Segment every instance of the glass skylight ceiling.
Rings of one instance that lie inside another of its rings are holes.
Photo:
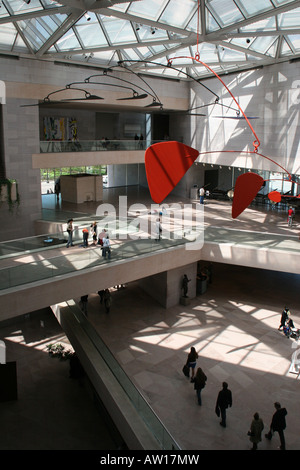
[[[161,76],[186,79],[189,74],[194,78],[210,76],[211,72],[204,66],[192,58],[199,54],[199,60],[220,73],[231,72],[300,57],[300,9],[298,0],[205,0],[136,0],[128,3],[123,0],[67,0],[58,2],[54,0],[32,0],[28,3],[23,0],[0,0],[0,53],[51,59],[64,62],[86,63],[101,67],[113,66],[124,60],[137,71]],[[176,70],[167,67],[169,59]]]

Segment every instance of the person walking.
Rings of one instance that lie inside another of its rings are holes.
[[[202,369],[203,368],[198,367],[195,378],[194,383],[194,388],[196,391],[196,393],[198,401],[198,405],[201,406],[202,404],[201,392],[203,388],[204,388],[206,384],[207,378],[205,374]]]
[[[274,406],[276,410],[274,414],[273,415],[269,432],[264,436],[268,439],[271,440],[274,432],[278,432],[280,440],[280,447],[281,451],[286,449],[285,441],[284,430],[286,427],[286,420],[285,418],[287,414],[287,412],[286,408],[282,408],[279,402],[274,402]]]
[[[290,312],[288,308],[286,307],[285,307],[281,315],[281,320],[278,330],[281,330],[281,328],[284,328],[289,317]]]
[[[262,419],[260,418],[258,413],[256,412],[253,417],[253,419],[251,423],[250,430],[248,434],[250,437],[250,441],[252,442],[253,446],[252,445],[252,450],[257,450],[258,443],[261,442],[261,435],[264,428],[264,424]]]
[[[156,236],[155,240],[157,241],[160,241],[161,239],[162,228],[160,219],[159,217],[156,221],[155,230],[156,228]]]
[[[191,349],[188,355],[186,364],[191,370],[191,382],[194,382],[194,376],[196,364],[196,362],[198,358],[198,354],[193,346]]]
[[[226,412],[227,408],[232,406],[232,392],[228,389],[228,385],[225,381],[222,384],[222,389],[218,394],[216,405],[216,412],[217,416],[221,416],[221,420],[220,425],[224,427],[226,427]]]
[[[67,223],[68,241],[66,246],[67,248],[71,245],[72,246],[74,246],[73,241],[73,229],[74,231],[73,224],[73,219],[69,219]]]

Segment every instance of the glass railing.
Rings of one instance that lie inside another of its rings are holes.
[[[163,250],[186,244],[190,245],[198,241],[198,232],[190,233],[184,236],[179,229],[177,234],[173,232],[170,238],[162,238],[159,242],[153,238],[140,238],[132,239],[133,233],[125,239],[127,229],[129,235],[131,228],[119,221],[117,229],[118,237],[122,232],[123,238],[114,240],[114,235],[111,236],[111,255],[110,259],[104,258],[102,250],[99,245],[87,249],[83,248],[82,242],[77,247],[76,251],[73,249],[67,254],[40,259],[42,255],[35,261],[14,266],[3,267],[0,271],[0,290],[27,284],[53,278],[64,275],[81,271],[117,261],[125,260],[143,255],[150,254]],[[109,233],[113,233],[112,229]]]
[[[140,140],[110,140],[106,141],[98,140],[89,140],[67,141],[40,141],[40,152],[43,153],[70,152],[82,152],[105,151],[116,151],[123,150],[127,151],[132,150],[145,150],[151,145],[161,141],[147,140]]]
[[[122,368],[89,321],[88,321],[74,301],[68,301],[67,303],[77,321],[79,322],[82,328],[91,341],[125,392],[131,402],[152,434],[158,442],[163,450],[181,450],[177,443],[165,427],[154,411],[138,389],[134,385],[130,379]]]

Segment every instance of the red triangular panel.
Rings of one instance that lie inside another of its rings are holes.
[[[237,178],[234,190],[234,195],[232,207],[232,217],[235,218],[243,212],[249,205],[255,197],[262,186],[264,182],[264,180],[261,176],[255,173],[249,172],[241,175]]]
[[[179,142],[173,141],[169,141],[167,142],[162,142],[151,145],[145,152],[145,165],[148,184],[151,196],[154,202],[161,203],[174,188],[194,162],[200,153],[197,150]]]

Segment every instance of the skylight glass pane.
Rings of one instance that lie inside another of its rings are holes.
[[[7,50],[11,50],[17,33],[16,28],[12,25],[14,24],[3,24],[2,26],[1,24],[0,35],[0,45],[1,49]]]
[[[158,18],[161,11],[163,11],[163,7],[167,4],[167,0],[145,0],[147,1],[136,2],[132,2],[132,3],[128,10],[128,13],[143,17],[143,18],[152,19],[156,19]]]
[[[171,51],[169,57],[172,58],[178,58],[178,59],[174,61],[173,65],[176,66],[176,63],[187,64],[191,64],[192,62],[192,61],[189,48],[186,48],[178,50],[177,51],[173,53]]]
[[[219,55],[220,59],[222,62],[239,61],[245,61],[246,59],[245,54],[239,51],[234,50],[226,48],[219,47]]]
[[[62,4],[54,0],[41,0],[41,3],[45,8],[46,9],[54,8],[62,6]]]
[[[151,46],[150,48],[153,52],[154,54],[158,54],[162,52],[166,51],[166,47],[163,45],[153,45],[155,46]]]
[[[275,38],[273,37],[258,37],[260,38],[256,38],[252,44],[251,43],[250,49],[256,52],[258,52],[264,54],[272,44],[274,42]]]
[[[213,62],[218,61],[217,50],[215,45],[207,43],[202,43],[199,48],[200,58],[201,61],[206,62]],[[193,54],[195,57],[196,51],[196,47],[194,47],[193,50]]]
[[[292,51],[290,47],[287,43],[285,39],[283,39],[281,46],[280,56],[292,55]]]
[[[111,7],[109,7],[110,9],[125,12],[126,10],[130,4],[130,2],[127,3],[119,5],[117,4]]]
[[[16,52],[22,52],[20,53],[28,52],[28,49],[21,36],[18,34],[17,38],[14,44],[13,51]]]
[[[10,12],[15,15],[20,14],[22,14],[26,12],[29,12],[36,11],[44,9],[38,0],[32,0],[28,5],[25,1],[21,0],[9,0],[9,2],[6,2]]]
[[[137,33],[140,40],[145,41],[153,40],[162,39],[168,40],[169,39],[168,35],[166,31],[154,28],[146,27],[142,27]]]
[[[9,13],[5,7],[5,6],[3,3],[0,9],[0,18],[5,17],[11,16],[9,14]]]
[[[128,21],[115,18],[111,17],[107,17],[101,16],[102,23],[109,37],[111,44],[121,44],[130,43],[136,42],[136,37],[133,30],[130,22]]]
[[[39,18],[31,18],[33,19],[18,22],[18,26],[19,26],[22,32],[27,39],[35,49],[39,49],[46,41],[50,37],[51,33],[44,27]]]
[[[121,51],[121,55],[125,58],[123,59],[140,60],[140,57],[134,49],[125,49]]]
[[[62,23],[67,17],[66,15],[52,15],[54,16],[49,16],[41,17],[39,20],[43,25],[45,29],[46,29],[51,33],[53,33]]]
[[[185,29],[187,30],[196,32],[198,27],[198,16],[197,11],[193,16],[192,18],[186,26]],[[200,35],[201,33],[201,23],[200,21],[199,29]]]
[[[300,28],[300,7],[289,12],[283,13],[285,14],[278,15],[278,24],[280,29],[296,28]]]
[[[300,35],[289,35],[287,36],[294,50],[298,52],[300,49]]]
[[[220,25],[217,23],[215,19],[207,9],[207,17],[206,22],[207,28],[207,32],[212,32],[220,29]]]
[[[159,21],[173,26],[180,27],[184,27],[190,17],[197,6],[196,0],[172,0],[168,5],[161,16]]]
[[[209,4],[211,11],[216,14],[217,18],[221,20],[222,25],[226,25],[233,24],[244,19],[243,15],[240,11],[236,6],[232,0],[211,0]]]
[[[266,52],[266,55],[273,57],[277,56],[276,55],[278,42],[278,39],[277,39]]]
[[[119,59],[118,55],[114,52],[116,51],[103,51],[99,52],[94,52],[93,55],[92,61],[101,64],[105,64],[105,66],[108,62],[111,65],[116,64]]]
[[[103,32],[98,22],[97,23],[87,24],[76,26],[74,28],[78,34],[79,37],[84,47],[91,47],[107,45],[107,42]]]
[[[56,44],[57,48],[61,51],[70,51],[78,49],[81,49],[81,46],[76,37],[73,31],[74,30],[70,30],[58,40]]]
[[[250,36],[248,38],[240,37],[234,38],[229,41],[232,44],[240,47],[249,48],[254,38]],[[250,41],[248,44],[247,40],[251,40]]]
[[[264,20],[261,20],[257,22],[255,22],[240,28],[240,31],[243,32],[252,31],[250,32],[269,30],[276,30],[276,21],[275,17],[271,17]]]
[[[138,53],[140,53],[142,58],[145,59],[149,59],[153,55],[151,51],[148,47],[139,47],[137,50]]]
[[[291,3],[294,0],[273,0],[273,3],[277,6],[279,6],[285,4]]]
[[[272,5],[269,0],[250,0],[252,1],[246,0],[239,0],[239,4],[241,4],[243,8],[243,11],[247,13],[247,17],[252,16],[265,11],[272,9],[274,9]]]

